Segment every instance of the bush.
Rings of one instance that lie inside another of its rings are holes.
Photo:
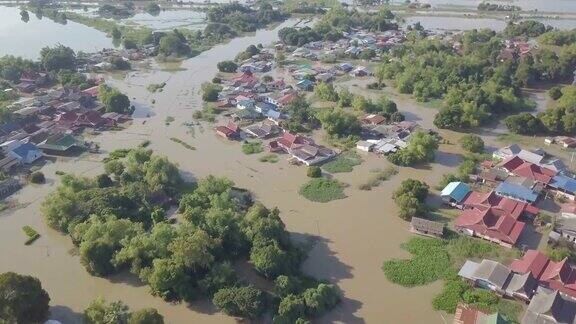
[[[44,175],[43,173],[39,171],[34,171],[30,176],[30,182],[36,184],[44,184],[46,180]]]
[[[484,142],[479,136],[472,134],[468,134],[464,136],[459,140],[459,141],[462,148],[467,151],[473,153],[482,153],[484,150]]]
[[[551,99],[556,100],[560,99],[562,96],[562,88],[559,86],[554,86],[548,90],[548,93]]]
[[[311,180],[305,184],[300,188],[299,193],[307,199],[311,201],[325,203],[333,200],[342,199],[346,197],[343,191],[343,184],[336,180],[320,178],[316,178]]]
[[[207,102],[215,102],[218,100],[221,89],[221,87],[215,84],[211,84],[207,83],[203,85],[202,86],[203,93],[202,95],[202,99]]]
[[[322,175],[322,171],[320,167],[316,166],[309,166],[307,170],[307,176],[311,178],[320,178]]]
[[[48,294],[42,287],[41,283],[37,278],[30,276],[25,276],[12,272],[0,273],[0,298],[2,307],[0,310],[0,320],[6,323],[43,323],[47,318],[49,314],[49,306],[50,298]]]
[[[242,152],[247,155],[256,154],[263,152],[263,148],[261,142],[244,142],[242,146]]]
[[[279,159],[278,155],[274,154],[268,154],[259,158],[259,161],[262,162],[272,163],[276,163],[280,160]]]
[[[393,166],[389,166],[383,170],[376,170],[372,171],[375,175],[371,176],[367,182],[360,185],[359,184],[359,189],[362,190],[370,190],[374,187],[375,187],[379,186],[381,182],[388,180],[391,176],[396,175],[398,172],[398,168],[397,168]]]
[[[235,62],[231,61],[222,61],[217,64],[217,67],[220,72],[233,73],[237,72],[238,66]]]

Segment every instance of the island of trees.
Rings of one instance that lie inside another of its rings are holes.
[[[276,209],[269,209],[260,203],[254,202],[246,191],[235,188],[231,181],[211,176],[198,182],[192,190],[182,179],[176,166],[163,157],[157,156],[147,149],[140,149],[114,151],[105,165],[106,172],[92,179],[64,174],[60,186],[46,198],[42,205],[42,211],[49,226],[69,235],[79,251],[80,263],[94,276],[106,276],[122,271],[129,271],[149,285],[151,293],[167,300],[192,302],[201,298],[210,298],[216,307],[229,315],[257,319],[265,313],[272,314],[279,323],[292,323],[321,315],[336,305],[341,298],[336,286],[305,276],[299,268],[306,255],[303,250],[292,243]],[[265,291],[239,278],[234,267],[246,262],[264,278],[274,283],[274,289]],[[174,218],[167,217],[167,211],[172,204],[179,204],[179,220],[174,225]]]

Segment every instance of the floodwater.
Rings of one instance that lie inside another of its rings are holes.
[[[307,181],[306,168],[289,165],[283,155],[277,164],[260,163],[257,156],[244,155],[239,144],[222,140],[215,135],[209,123],[191,127],[184,125],[192,121],[192,113],[203,105],[199,93],[202,83],[209,82],[216,73],[216,63],[233,57],[250,44],[269,44],[274,41],[280,28],[293,24],[293,19],[272,30],[260,30],[252,36],[235,39],[183,62],[178,72],[155,71],[130,73],[124,78],[110,78],[109,82],[135,99],[136,111],[133,125],[122,131],[105,133],[95,138],[105,152],[122,147],[134,147],[144,140],[151,140],[150,148],[178,163],[184,175],[191,179],[204,177],[210,174],[229,177],[239,186],[252,190],[257,198],[270,207],[278,205],[287,228],[296,240],[315,242],[303,267],[306,273],[337,284],[343,290],[344,300],[335,310],[317,321],[323,323],[444,323],[444,315],[433,310],[430,301],[441,289],[441,282],[422,287],[407,289],[388,282],[381,270],[382,261],[396,257],[410,257],[398,246],[409,238],[408,224],[397,217],[397,210],[391,199],[392,193],[402,180],[411,177],[424,180],[434,187],[442,174],[452,171],[459,163],[461,156],[457,145],[442,144],[437,155],[437,162],[422,168],[402,168],[399,174],[372,191],[359,191],[356,187],[369,178],[371,170],[388,166],[384,159],[366,155],[366,162],[350,173],[335,176],[349,185],[346,199],[323,204],[307,201],[298,194],[299,187]],[[43,170],[48,179],[48,185],[26,187],[15,196],[23,208],[0,215],[0,272],[11,271],[37,276],[51,296],[53,317],[70,324],[79,318],[79,314],[94,297],[101,295],[110,300],[121,299],[133,309],[155,306],[169,323],[228,323],[236,320],[216,312],[207,302],[172,305],[150,295],[147,288],[129,275],[119,275],[112,278],[98,278],[89,276],[80,264],[69,239],[47,228],[38,209],[43,197],[57,185],[56,170],[91,176],[101,173],[100,155],[47,164]],[[407,100],[399,102],[401,111],[406,112],[411,120],[420,120],[427,128],[435,111],[431,109],[420,118],[418,113],[426,110]],[[24,246],[25,235],[20,228],[30,224],[43,236],[31,246]],[[151,94],[146,91],[147,84],[167,82],[163,92]],[[170,137],[177,137],[198,148],[194,152],[170,141]],[[164,122],[169,115],[176,120],[167,126]]]
[[[496,0],[489,3],[520,6],[524,10],[535,10],[539,12],[576,13],[576,2],[572,0],[504,0],[500,1]],[[419,2],[424,3],[429,3],[435,8],[442,8],[455,6],[462,7],[466,9],[476,9],[479,4],[486,1],[484,0],[425,0]],[[398,4],[404,4],[405,0],[392,0],[391,3]]]
[[[414,16],[406,17],[405,21],[408,26],[419,21],[425,29],[437,31],[454,31],[463,30],[482,29],[486,28],[494,30],[498,32],[504,30],[507,25],[506,21],[501,19],[489,18],[459,17],[441,16],[443,15],[433,16]],[[559,29],[568,30],[576,28],[576,19],[544,19],[540,18],[535,20]]]
[[[146,13],[139,13],[130,18],[124,19],[120,22],[128,24],[135,24],[148,27],[157,30],[170,30],[176,28],[182,28],[194,30],[203,30],[206,24],[206,14],[203,12],[187,10],[163,10],[156,16]]]
[[[13,7],[8,7],[0,6],[0,56],[9,54],[30,59],[37,59],[42,48],[48,46],[53,46],[60,44],[70,47],[76,51],[82,51],[89,52],[98,51],[104,48],[113,48],[112,39],[106,37],[106,34],[92,28],[76,23],[69,21],[65,25],[57,23],[47,18],[38,19],[33,12],[29,12],[29,21],[25,22],[21,20],[20,9]]]
[[[455,17],[431,16],[412,16],[405,18],[406,24],[410,25],[419,22],[425,29],[438,31],[461,30],[483,29],[485,28],[492,29],[496,31],[502,31],[506,26],[506,21],[490,18],[477,18]]]

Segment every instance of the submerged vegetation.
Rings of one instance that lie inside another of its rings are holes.
[[[323,170],[330,173],[340,173],[351,172],[355,166],[360,165],[363,161],[357,152],[352,150],[341,153],[336,158],[322,166]]]
[[[22,229],[28,238],[25,243],[26,245],[30,245],[39,238],[40,238],[40,234],[30,226],[27,225],[22,228]]]
[[[323,178],[313,178],[305,184],[300,188],[299,192],[302,196],[311,201],[325,203],[334,200],[342,199],[346,197],[343,191],[344,185],[340,182],[336,180]]]

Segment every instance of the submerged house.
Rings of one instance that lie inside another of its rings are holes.
[[[77,146],[78,144],[76,140],[72,135],[66,134],[57,134],[48,137],[45,141],[38,145],[38,147],[46,152],[46,151],[58,154],[64,153]]]
[[[337,154],[333,151],[320,145],[315,144],[312,139],[285,131],[279,139],[274,140],[269,143],[269,151],[274,152],[285,151],[298,161],[306,165],[317,165],[330,159]]]
[[[215,129],[216,133],[220,136],[227,139],[232,139],[236,137],[237,137],[239,129],[237,125],[233,122],[231,121],[230,120],[226,126],[217,126]]]

